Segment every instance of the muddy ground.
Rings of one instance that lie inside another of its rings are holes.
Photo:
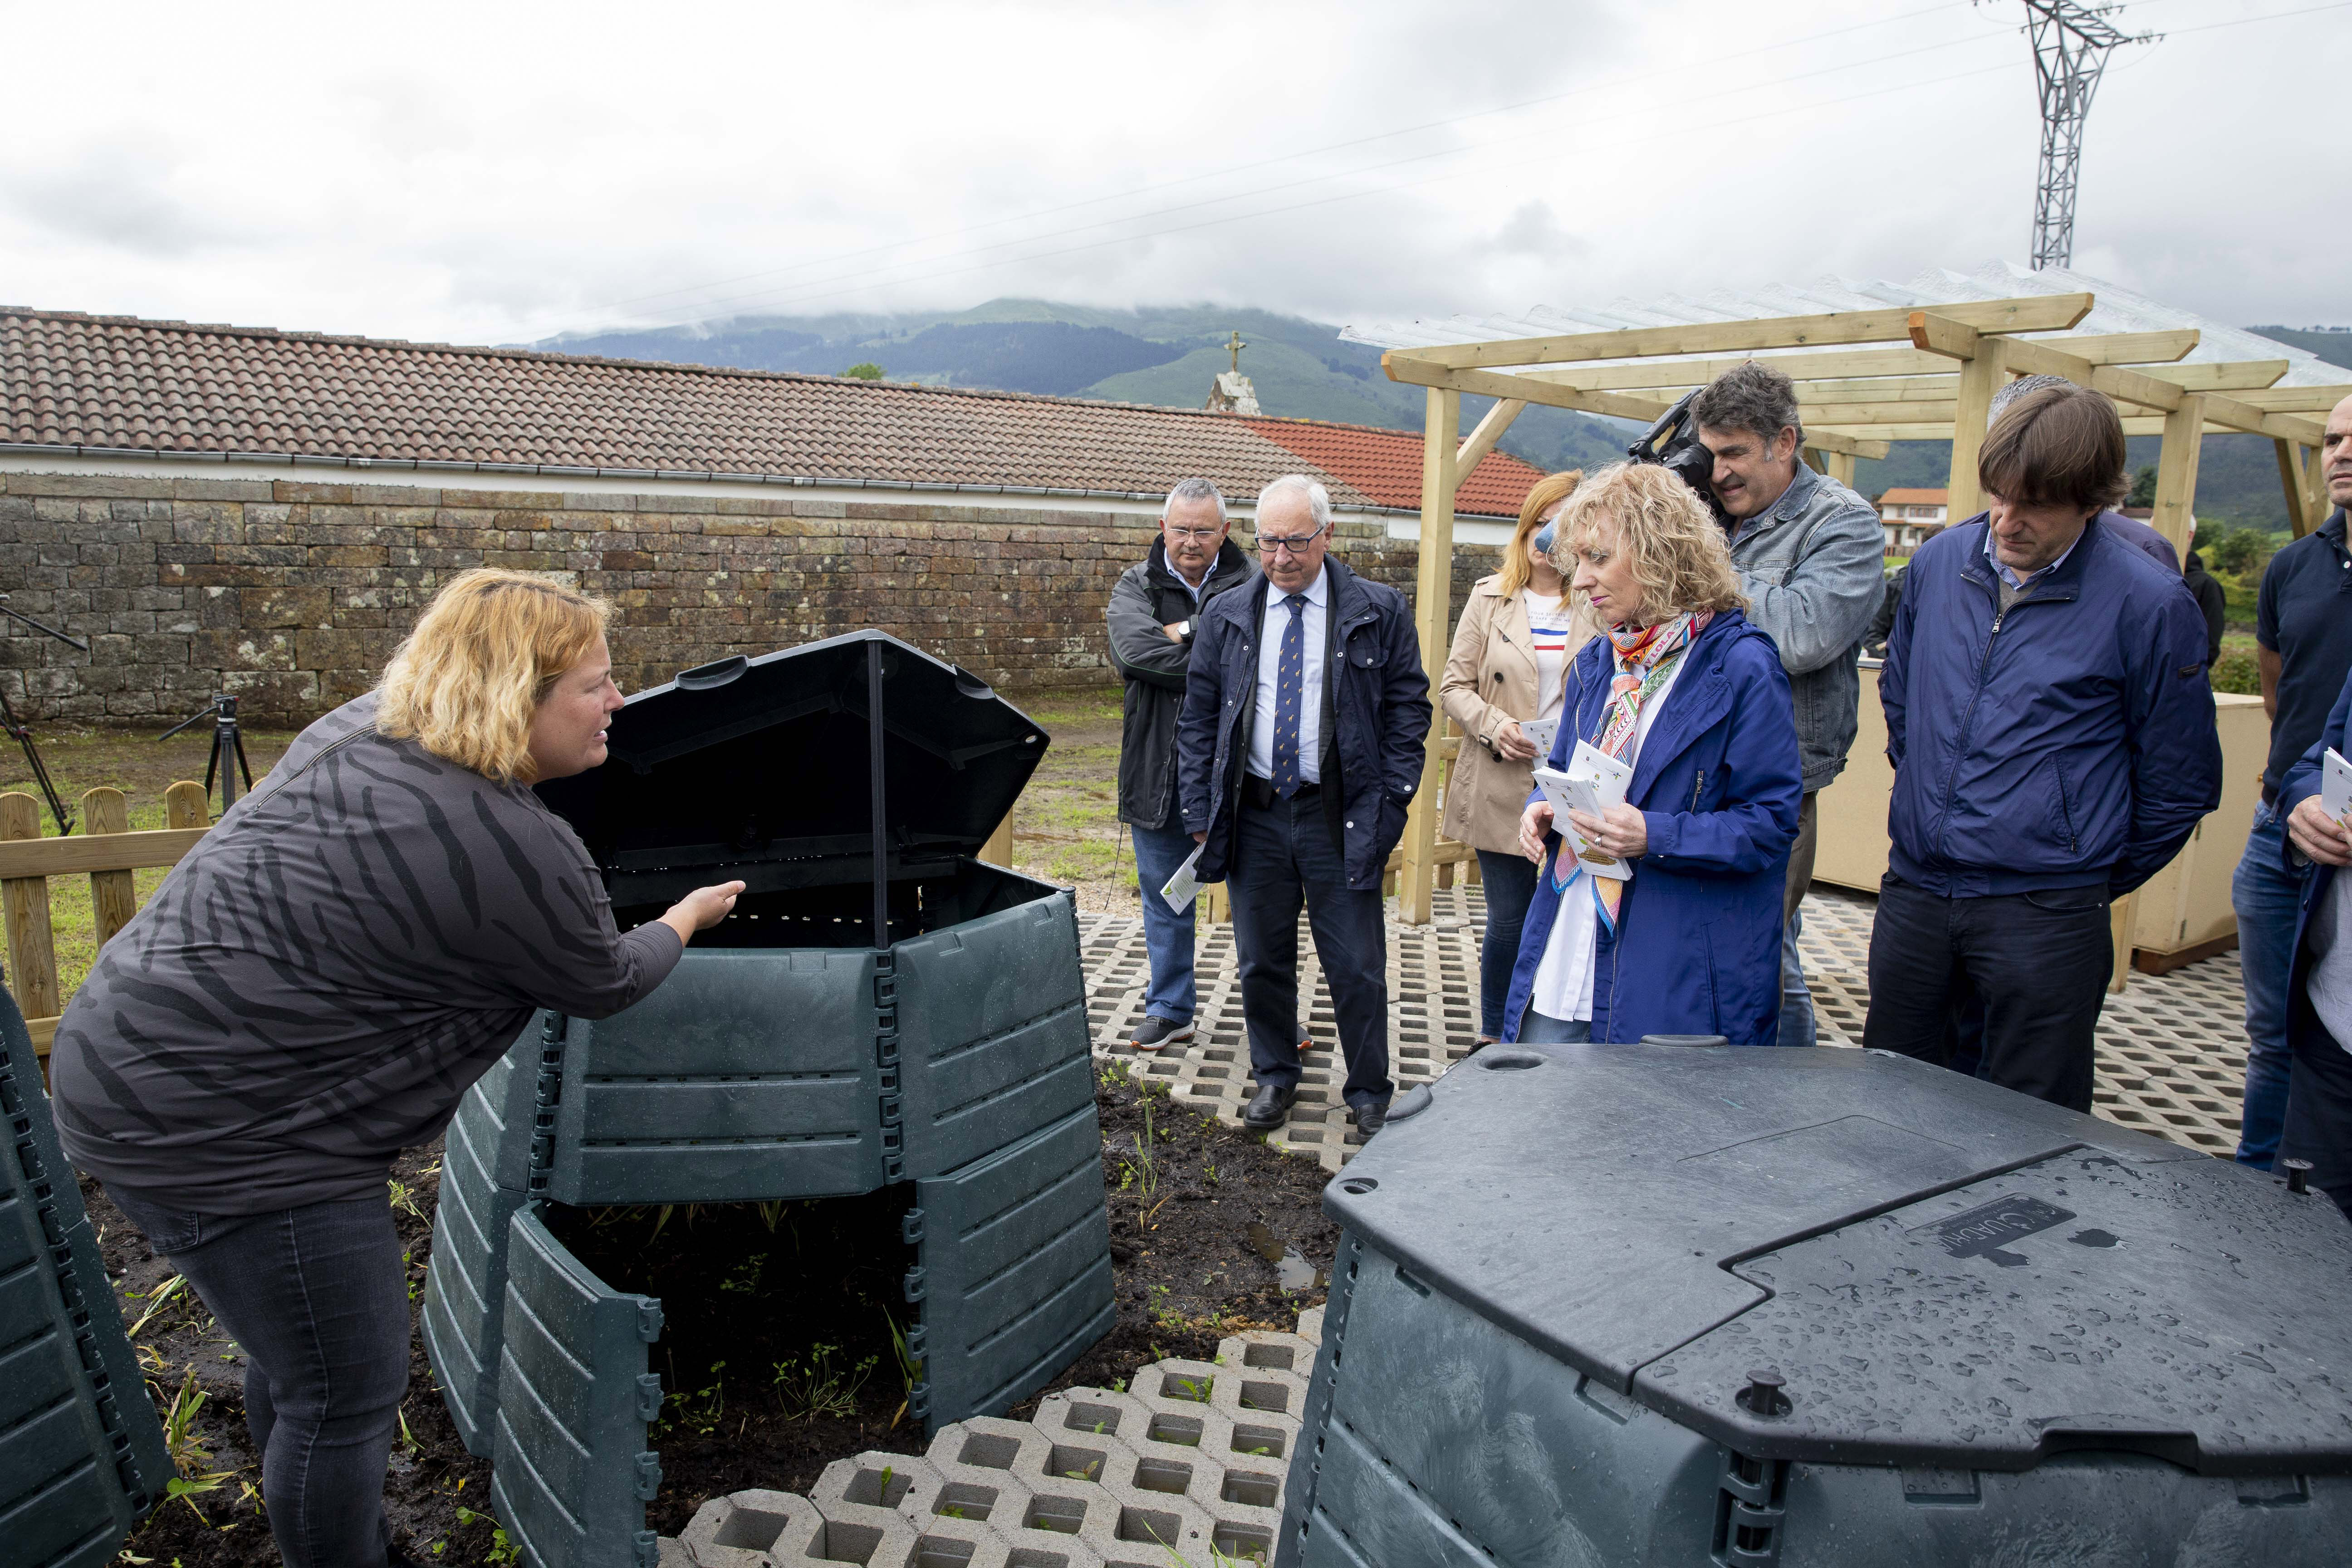
[[[647,1511],[652,1529],[675,1535],[706,1499],[751,1486],[805,1492],[829,1462],[869,1450],[919,1454],[927,1442],[904,1410],[908,1382],[891,1331],[908,1322],[898,1285],[913,1256],[895,1240],[901,1196],[887,1192],[855,1200],[661,1209],[555,1210],[550,1224],[608,1284],[660,1297],[667,1321],[650,1359],[669,1397],[647,1443],[661,1455],[664,1486]],[[1300,1310],[1319,1303],[1338,1233],[1318,1208],[1326,1175],[1316,1163],[1282,1154],[1105,1064],[1097,1074],[1118,1314],[1115,1329],[1040,1394],[1070,1385],[1123,1387],[1139,1367],[1164,1355],[1212,1359],[1220,1337],[1249,1328],[1292,1329]],[[131,1538],[123,1561],[205,1568],[278,1563],[259,1503],[259,1466],[245,1444],[241,1355],[184,1289],[157,1296],[173,1277],[92,1182],[83,1189],[160,1414],[193,1407],[179,1454],[183,1476],[207,1489],[170,1502]],[[385,1493],[396,1541],[420,1561],[472,1563],[501,1561],[488,1498],[488,1465],[465,1452],[437,1395],[419,1342],[412,1342],[412,1374]],[[412,1314],[421,1303],[439,1172],[437,1149],[410,1153],[395,1171],[394,1215],[409,1261]]]

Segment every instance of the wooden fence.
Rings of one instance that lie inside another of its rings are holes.
[[[137,910],[133,871],[173,865],[196,845],[209,826],[208,798],[203,784],[183,780],[165,792],[167,828],[130,832],[126,796],[114,787],[92,788],[80,797],[84,836],[41,837],[37,800],[21,792],[0,793],[0,914],[5,914],[9,987],[26,1021],[37,1055],[47,1058],[63,1004],[54,946],[48,878],[88,874],[91,892],[95,945],[100,948],[127,923]]]

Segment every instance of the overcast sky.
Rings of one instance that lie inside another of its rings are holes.
[[[1108,305],[1214,300],[1336,321],[1585,303],[1840,276],[1892,278],[2027,257],[2037,144],[2036,93],[2019,0],[1454,4],[722,5],[136,5],[107,10],[0,0],[12,67],[0,153],[0,303],[429,340],[515,342],[568,330],[745,314],[964,307],[1009,294]],[[2090,117],[2074,267],[2232,323],[2352,321],[2345,108],[2352,94],[2352,5],[2300,0],[2132,0],[2118,24],[2171,36],[2117,53]]]

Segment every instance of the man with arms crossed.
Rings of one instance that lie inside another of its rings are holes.
[[[2263,698],[2273,728],[2260,804],[2232,882],[2249,1042],[2237,1162],[2269,1170],[2277,1152],[2288,1097],[2290,972],[2305,877],[2284,855],[2288,803],[2280,798],[2287,773],[2320,737],[2332,705],[2352,670],[2352,551],[2347,550],[2346,508],[2352,505],[2352,398],[2346,398],[2329,415],[2321,450],[2324,477],[2336,510],[2319,529],[2277,552],[2263,573],[2259,595],[2256,638]]]
[[[1125,682],[1123,731],[1118,770],[1118,816],[1132,836],[1150,974],[1142,1017],[1129,1036],[1133,1048],[1148,1053],[1193,1038],[1196,1004],[1193,910],[1174,910],[1160,891],[1196,847],[1176,806],[1177,725],[1200,616],[1209,600],[1252,577],[1252,563],[1230,540],[1223,500],[1212,481],[1193,477],[1181,480],[1169,491],[1160,518],[1160,533],[1145,560],[1126,570],[1112,589],[1107,610],[1110,654]]]

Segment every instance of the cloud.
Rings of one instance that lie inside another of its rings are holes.
[[[262,5],[224,29],[200,12],[133,1],[108,44],[110,97],[96,117],[74,72],[22,73],[11,82],[12,137],[0,165],[0,294],[45,305],[459,341],[511,342],[625,321],[965,306],[1005,295],[1110,306],[1202,299],[1346,320],[1576,305],[1843,276],[1895,278],[2025,254],[2038,136],[2032,67],[2011,4],[1900,10],[1842,0],[1762,14],[1727,0],[1661,6],[1525,0],[1437,10],[1393,0],[1209,0],[1111,7],[1056,4],[820,8],[681,0],[650,30],[633,9],[585,0],[565,10],[416,0],[390,26],[366,13]],[[2235,26],[2181,0],[2135,0],[2135,25],[2199,26],[2113,70],[2091,115],[2077,258],[2153,296],[2231,321],[2341,319],[2338,257],[2352,249],[2352,213],[2326,199],[2324,155],[2249,157],[2244,146],[2326,148],[2336,139],[2334,84],[2352,79],[2352,34],[2320,18]],[[70,58],[89,47],[69,7],[22,12],[10,37],[25,58]]]

